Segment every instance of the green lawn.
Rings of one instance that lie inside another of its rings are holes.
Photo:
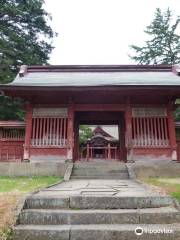
[[[62,180],[62,178],[53,176],[43,177],[4,177],[0,176],[0,192],[20,192],[25,193],[29,192],[34,191],[37,189],[45,187],[58,182]]]
[[[14,213],[19,201],[28,193],[32,192],[41,188],[43,188],[58,182],[62,181],[62,177],[47,176],[49,177],[6,177],[0,176],[0,239],[7,240],[11,240],[12,238],[12,226],[13,226],[15,222],[15,218]]]
[[[169,194],[173,197],[177,199],[180,203],[180,178],[150,178],[142,180],[145,181],[147,183],[151,185],[160,187],[160,188]]]

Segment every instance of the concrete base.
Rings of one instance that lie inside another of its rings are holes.
[[[161,160],[138,160],[140,161],[135,161],[135,163],[128,163],[134,171],[137,178],[160,177],[171,177],[175,178],[176,177],[180,177],[180,163],[175,161]]]
[[[44,162],[40,163],[22,162],[20,163],[0,163],[0,176],[43,176],[64,176],[66,169],[68,165],[67,163],[46,163]]]

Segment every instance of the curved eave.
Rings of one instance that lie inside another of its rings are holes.
[[[153,89],[151,90],[158,89],[175,89],[179,91],[180,93],[180,85],[109,85],[91,86],[34,86],[14,85],[6,85],[2,84],[4,85],[0,85],[0,90],[2,91],[11,90],[9,91],[22,90],[39,90],[50,91],[54,90],[63,91],[73,91],[86,89],[91,90],[112,90],[129,89],[142,89],[140,90],[147,89]]]

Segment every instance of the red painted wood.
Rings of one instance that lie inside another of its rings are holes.
[[[43,141],[42,143],[43,138],[42,137],[44,134],[42,130],[42,129],[44,126],[44,119],[40,118],[39,121],[40,121],[39,126],[40,124],[39,129],[39,145],[43,145]]]
[[[132,121],[132,111],[131,107],[129,103],[127,103],[126,111],[125,114],[126,130],[126,141],[127,155],[127,159],[130,160],[132,159],[130,159],[132,155],[132,123],[131,125]]]
[[[50,129],[50,118],[47,118],[47,143],[45,144],[49,145],[50,143],[49,139],[50,139],[49,133]]]
[[[32,108],[31,104],[27,104],[26,107],[26,114],[25,119],[26,123],[25,134],[24,151],[24,155],[23,158],[25,159],[29,159],[30,155],[29,154],[29,148],[31,144],[31,140],[32,128]]]
[[[59,132],[60,120],[61,119],[57,118],[57,122],[56,133],[56,142],[58,146],[59,144]]]
[[[113,112],[117,111],[117,112],[121,111],[125,111],[126,107],[126,104],[74,104],[74,111],[102,111],[100,112],[104,111],[108,111]]]
[[[148,136],[147,145],[151,145],[150,138],[150,118],[147,118],[147,132]]]
[[[158,124],[158,145],[162,145],[162,140],[161,131],[160,118],[157,118]]]
[[[71,104],[68,108],[68,124],[67,129],[68,127],[67,133],[68,149],[68,159],[73,160],[74,140],[74,106]]]
[[[164,118],[162,118],[160,119],[161,133],[162,145],[165,145],[165,140],[164,133],[165,135],[164,126]]]
[[[0,139],[0,161],[3,162],[19,162],[23,160],[23,148],[24,140],[18,140],[20,141],[14,140],[15,141],[9,140],[5,140],[1,141]]]
[[[167,146],[168,144],[169,146],[169,141],[168,132],[168,128],[167,130],[168,122],[166,117],[164,120],[164,132]]]
[[[158,145],[158,141],[157,128],[157,119],[155,118],[153,119],[154,125],[154,134],[155,138],[154,145],[157,146]]]
[[[176,152],[177,148],[176,141],[175,126],[173,115],[173,107],[171,103],[169,103],[167,114],[168,114],[168,126],[169,138],[172,154],[172,158],[175,158],[174,154],[178,152]],[[175,160],[177,159],[172,159]]]

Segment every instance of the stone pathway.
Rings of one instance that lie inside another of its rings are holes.
[[[156,239],[161,240],[180,240],[180,212],[172,198],[154,191],[148,187],[132,180],[100,180],[102,179],[90,180],[73,180],[52,186],[32,195],[26,199],[24,206],[19,216],[18,224],[14,229],[14,240],[105,240],[152,240]],[[136,228],[141,233],[142,237],[136,234]],[[156,233],[157,230],[164,231],[168,233]]]
[[[92,195],[99,196],[148,196],[157,195],[158,193],[153,191],[149,188],[135,181],[131,180],[70,180],[70,181],[59,184],[49,188],[43,190],[36,194],[38,196],[42,195],[45,196],[64,196],[81,195],[85,196],[89,195],[94,196]]]

